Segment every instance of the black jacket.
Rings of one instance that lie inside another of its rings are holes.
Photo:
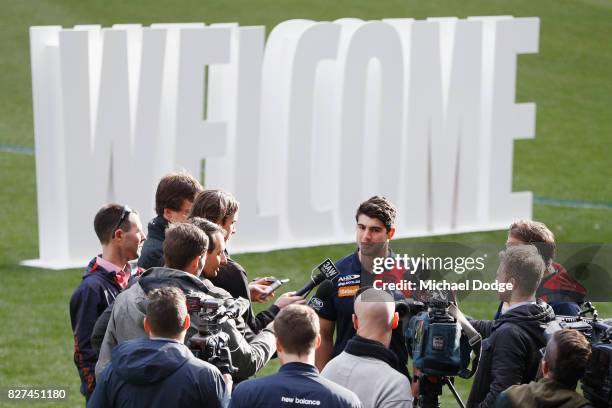
[[[545,323],[552,321],[555,316],[551,306],[539,300],[537,304],[526,304],[510,310],[494,321],[470,321],[483,338],[480,361],[474,379],[467,406],[481,408],[492,407],[498,395],[512,385],[527,383],[535,379],[540,358],[539,349],[546,345],[546,340],[544,336]]]
[[[153,267],[161,267],[164,265],[163,252],[163,244],[165,237],[165,232],[169,224],[167,220],[161,216],[157,216],[149,222],[147,238],[144,243],[138,262],[139,267],[146,270]]]
[[[206,407],[215,408],[228,406],[229,398],[220,371],[212,365],[196,358],[186,346],[176,341],[161,339],[152,340],[143,338],[125,342],[113,349],[111,363],[100,376],[97,387],[88,404],[88,408],[127,407]]]
[[[215,285],[227,291],[235,298],[241,297],[249,300],[251,305],[251,301],[250,291],[248,287],[249,281],[245,270],[241,265],[228,256],[228,260],[227,264],[221,266],[216,277],[209,280]],[[280,310],[276,305],[272,304],[269,308],[255,315],[252,306],[247,311],[243,317],[253,334],[257,334],[262,330],[271,322],[272,322]],[[248,341],[252,335],[244,334]]]

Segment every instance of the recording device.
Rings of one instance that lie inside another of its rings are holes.
[[[268,278],[268,281],[272,282],[271,284],[267,286],[262,297],[263,299],[271,294],[282,285],[287,283],[291,280],[289,279],[284,279]]]
[[[197,296],[187,296],[187,308],[190,315],[195,316],[193,320],[198,332],[189,339],[187,344],[195,356],[216,366],[224,374],[231,374],[237,372],[237,368],[233,366],[229,346],[229,335],[221,330],[221,326],[229,319],[232,319],[242,315],[249,306],[247,301],[243,299],[237,299],[232,303],[226,306],[222,300],[213,298],[202,299]]]
[[[587,339],[591,343],[592,353],[581,382],[584,396],[597,408],[612,408],[612,319],[601,320],[591,302],[586,302],[583,306],[583,311],[580,316],[557,316],[555,320],[549,323],[545,331],[548,340],[556,331],[563,329],[574,329],[580,331]],[[592,314],[591,318],[584,317],[588,313]]]
[[[312,289],[320,284],[327,279],[331,281],[339,275],[339,272],[333,262],[328,258],[316,267],[320,272],[319,274],[311,278],[311,281],[309,282],[295,293],[298,296],[304,296],[308,294]]]
[[[448,385],[459,406],[465,407],[453,385],[453,377],[469,378],[475,373],[480,353],[481,337],[465,318],[455,318],[449,311],[452,298],[449,293],[440,291],[418,293],[415,299],[406,299],[396,302],[396,310],[404,319],[409,318],[408,324],[405,331],[406,340],[411,351],[415,373],[419,381],[419,397],[416,406],[421,407],[439,407],[439,397],[442,393],[442,388],[444,384]],[[475,355],[471,370],[469,367],[472,350]]]

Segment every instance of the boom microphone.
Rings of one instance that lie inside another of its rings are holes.
[[[313,288],[320,284],[325,280],[331,280],[335,278],[339,275],[339,272],[332,261],[328,258],[316,267],[321,272],[310,280],[312,281],[309,282],[294,294],[298,296],[303,296],[308,294]]]

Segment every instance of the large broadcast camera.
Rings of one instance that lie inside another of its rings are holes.
[[[229,319],[234,319],[243,314],[244,302],[248,308],[248,302],[238,299],[234,300],[232,304],[227,306],[224,301],[214,298],[210,298],[202,299],[197,296],[187,296],[187,308],[190,315],[195,316],[194,323],[197,329],[197,333],[190,337],[188,341],[188,346],[196,357],[215,365],[224,374],[231,374],[235,373],[239,370],[233,365],[229,347],[229,335],[221,330],[222,325]]]
[[[440,407],[439,397],[445,384],[449,387],[459,406],[465,407],[453,385],[453,377],[469,378],[475,373],[480,353],[481,337],[467,320],[459,321],[448,311],[452,306],[450,294],[446,292],[434,291],[425,293],[415,293],[415,299],[406,299],[396,303],[396,309],[402,318],[408,322],[405,332],[406,340],[411,351],[415,375],[418,379],[419,389],[419,397],[415,406],[422,407]],[[475,356],[470,370],[470,359],[472,350]]]
[[[545,333],[548,339],[557,331],[563,329],[573,329],[582,332],[591,344],[592,354],[581,382],[584,396],[597,408],[612,408],[612,319],[603,320],[599,319],[597,311],[590,302],[586,302],[579,317],[567,316],[557,316],[555,320],[548,324]],[[588,314],[592,314],[591,318],[584,317]]]

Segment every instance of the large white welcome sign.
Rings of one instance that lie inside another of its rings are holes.
[[[92,227],[95,212],[108,201],[123,202],[140,211],[144,222],[153,215],[155,187],[161,175],[182,168],[198,176],[205,161],[204,187],[229,189],[241,202],[239,229],[231,250],[250,251],[352,241],[354,237],[354,212],[359,203],[373,194],[385,195],[398,206],[397,236],[404,237],[504,228],[516,217],[531,218],[532,193],[512,193],[513,139],[534,137],[535,104],[515,104],[517,54],[538,52],[538,18],[477,17],[464,20],[450,18],[425,20],[397,19],[374,21],[343,19],[333,22],[290,20],[276,26],[265,41],[264,27],[240,27],[236,24],[194,24],[116,25],[111,28],[92,26],[30,28],[36,156],[40,258],[27,264],[55,268],[81,265],[100,249]]]

